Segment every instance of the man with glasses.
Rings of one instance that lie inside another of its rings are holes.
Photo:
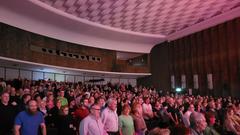
[[[100,117],[100,111],[101,109],[99,105],[95,104],[93,104],[90,108],[90,114],[80,122],[80,126],[79,129],[80,135],[107,135],[107,133],[104,129],[104,127]]]

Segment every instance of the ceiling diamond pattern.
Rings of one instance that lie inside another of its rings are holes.
[[[240,0],[39,0],[46,4],[69,14],[71,14],[80,18],[89,20],[90,21],[113,27],[131,31],[144,33],[155,34],[159,34],[168,35],[213,17],[218,15],[229,11],[240,6]]]

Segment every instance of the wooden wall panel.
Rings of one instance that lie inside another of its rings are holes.
[[[238,36],[236,32],[235,34],[236,28],[236,19],[235,21],[231,21],[227,23],[227,40],[228,52],[229,70],[229,79],[231,91],[230,90],[231,95],[236,95],[240,94],[235,90],[238,88],[238,82],[237,78],[238,70],[238,60],[237,47],[238,49],[237,42],[237,38],[239,38],[239,34]]]
[[[184,39],[185,52],[186,51],[184,54],[184,58],[185,62],[184,67],[185,65],[186,82],[186,86],[187,88],[191,88],[192,86],[192,76],[191,63],[191,59],[189,59],[191,56],[191,49],[190,51],[191,42],[189,42],[187,41],[191,38],[189,36],[185,38]]]
[[[176,85],[180,86],[181,78],[181,74],[185,74],[187,82],[187,88],[193,88],[193,75],[198,73],[199,85],[199,90],[193,90],[199,94],[203,95],[212,94],[218,96],[235,96],[240,97],[240,91],[239,93],[240,85],[240,22],[240,18],[238,18],[227,22],[213,27],[193,34],[176,40],[169,43],[171,45],[168,56],[172,57],[169,62],[171,70],[169,70],[171,75],[176,75]],[[213,74],[213,90],[209,90],[207,80],[207,74]]]
[[[212,52],[212,66],[213,82],[213,94],[217,96],[220,96],[222,92],[222,90],[220,86],[221,85],[220,74],[220,63],[219,58],[220,60],[219,49],[219,42],[218,38],[219,40],[218,34],[215,33],[218,33],[218,28],[216,27],[212,28],[211,29],[211,35],[210,35],[212,51],[211,54]]]

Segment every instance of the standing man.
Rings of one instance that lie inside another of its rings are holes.
[[[0,112],[0,135],[11,135],[13,130],[14,123],[14,119],[17,113],[17,108],[11,104],[9,104],[9,94],[8,92],[5,92],[1,93]]]
[[[80,135],[107,135],[106,131],[104,130],[104,126],[101,120],[100,115],[100,111],[101,109],[99,105],[95,104],[90,107],[90,114],[86,117],[80,122],[80,128],[79,126]]]
[[[46,135],[46,128],[44,120],[43,114],[37,110],[37,102],[34,100],[30,100],[27,104],[27,110],[20,112],[17,116],[15,120],[15,124],[14,128],[15,132],[15,135],[38,135],[38,129],[40,126],[42,134],[42,135]]]
[[[109,135],[119,135],[118,128],[118,122],[117,107],[117,103],[116,99],[112,98],[111,97],[108,101],[108,106],[103,110],[102,115],[102,120],[104,125],[104,129],[106,130]]]

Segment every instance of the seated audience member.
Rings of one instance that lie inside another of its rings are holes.
[[[133,105],[132,110],[133,115],[132,113],[132,115],[134,123],[135,134],[138,135],[145,135],[145,133],[147,130],[147,129],[142,113],[142,108],[141,104],[137,103]]]
[[[80,135],[108,135],[104,128],[104,126],[101,119],[100,114],[100,106],[99,106],[95,104],[90,107],[90,114],[81,121],[79,129]]]
[[[110,98],[107,103],[107,106],[103,111],[101,115],[102,121],[104,125],[104,129],[106,130],[109,135],[117,135],[119,134],[118,127],[118,122],[117,107],[117,103],[116,99],[112,98]]]
[[[178,119],[179,123],[177,124],[185,124],[183,123],[183,119],[184,113],[183,115],[184,107],[183,105],[179,105],[177,111],[178,116],[179,120]]]
[[[69,108],[68,106],[64,106],[62,107],[61,107],[59,115],[59,123],[57,129],[58,127],[58,134],[61,135],[75,135],[76,133],[76,128],[74,124],[73,118],[70,114],[69,116]]]
[[[239,102],[235,104],[235,109],[236,107],[235,111],[236,110],[235,114],[239,116],[240,116],[240,103]]]
[[[21,112],[16,116],[15,121],[14,132],[15,130],[15,135],[37,135],[39,127],[41,128],[41,131],[42,135],[46,135],[46,127],[44,122],[44,118],[42,114],[37,109],[37,102],[34,100],[30,100],[27,104],[27,110]]]
[[[162,104],[162,108],[161,108],[159,113],[160,117],[160,125],[158,125],[162,128],[168,128],[170,125],[171,120],[170,115],[170,113],[168,113],[167,108],[168,110],[168,106],[166,102],[163,102]]]
[[[166,128],[164,129],[159,128],[155,128],[151,130],[148,135],[170,135],[170,130]]]
[[[207,124],[205,118],[203,114],[198,112],[194,112],[192,113],[191,113],[189,121],[190,121],[190,126],[192,135],[203,135],[204,131],[206,128]]]
[[[204,132],[204,135],[221,135],[215,130],[214,125],[215,127],[214,123],[215,125],[215,120],[216,120],[215,116],[213,112],[209,112],[205,114],[206,121],[208,125],[207,126]]]
[[[171,119],[171,123],[169,123],[173,126],[178,124],[177,109],[175,106],[175,100],[171,97],[170,96],[167,100],[168,105],[168,109],[167,110],[169,113],[169,115]]]
[[[194,104],[196,105],[193,107],[195,107],[195,111],[200,113],[201,111],[202,113],[202,108],[201,103],[198,102]]]
[[[134,135],[134,125],[132,116],[129,115],[130,111],[131,110],[129,105],[125,104],[123,107],[122,111],[122,115],[119,116],[119,131],[120,135]]]
[[[161,103],[160,105],[159,101],[156,101],[154,105],[153,112],[153,117],[152,121],[153,127],[155,127],[159,126],[161,120],[160,119],[160,115]]]
[[[183,118],[183,122],[186,127],[189,127],[190,126],[190,122],[189,119],[192,112],[193,114],[194,110],[194,105],[193,104],[189,104],[189,106],[186,106],[187,111],[184,113]]]
[[[2,92],[1,94],[0,111],[0,135],[11,135],[13,133],[14,119],[17,113],[17,107],[9,103],[9,93],[7,92]]]
[[[225,115],[224,117],[225,112],[225,108],[222,108],[222,104],[219,102],[217,102],[216,105],[216,111],[217,115],[219,118],[219,120],[216,120],[217,124],[219,125],[223,125],[224,121],[224,119]]]
[[[227,109],[227,110],[224,123],[225,132],[223,133],[226,135],[240,135],[240,127],[238,122],[236,120],[235,122],[234,115],[234,111],[232,106],[229,106]]]

